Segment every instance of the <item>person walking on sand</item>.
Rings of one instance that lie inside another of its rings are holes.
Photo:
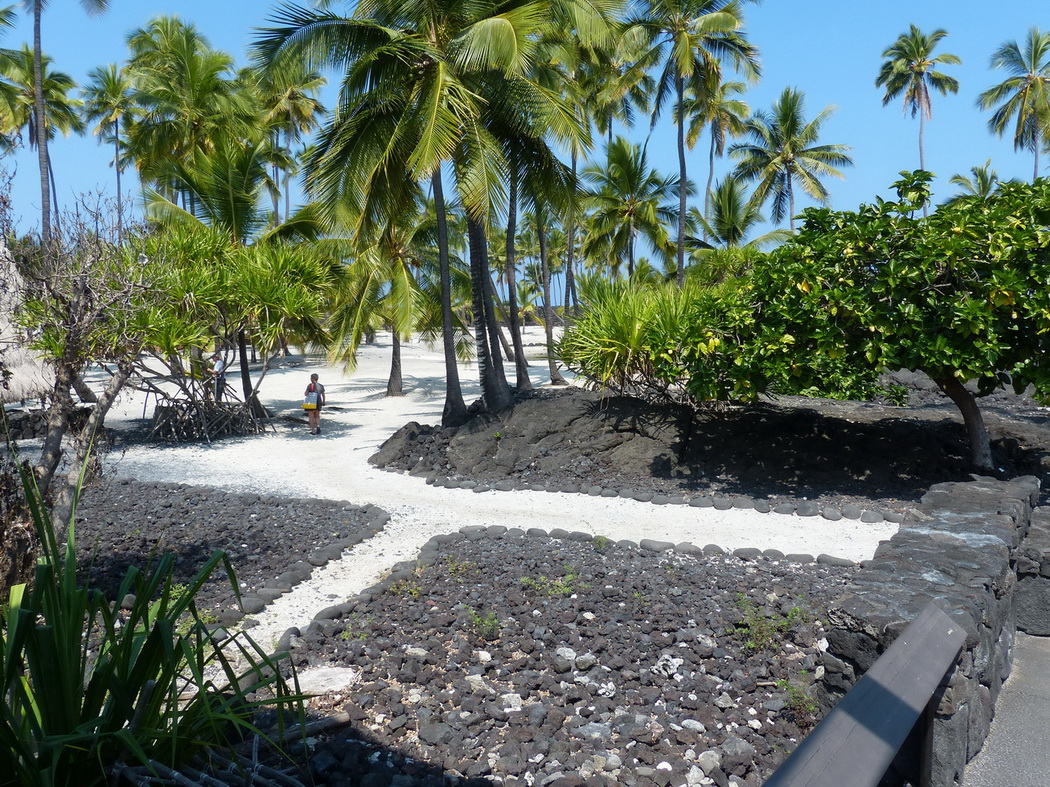
[[[314,435],[320,434],[320,418],[321,410],[325,403],[325,389],[323,385],[318,382],[319,378],[319,374],[315,373],[310,376],[310,382],[305,391],[304,399],[312,393],[316,394],[316,404],[315,408],[307,410],[310,433]]]

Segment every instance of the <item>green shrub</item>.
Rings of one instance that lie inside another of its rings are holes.
[[[475,632],[483,639],[489,641],[493,641],[499,639],[502,625],[497,615],[493,612],[483,614],[469,606],[465,608],[471,617],[471,624]]]
[[[109,783],[121,765],[176,769],[205,748],[223,747],[246,734],[261,734],[252,721],[261,706],[294,707],[303,722],[302,699],[280,675],[279,664],[242,633],[217,645],[197,611],[192,598],[221,563],[235,591],[237,584],[227,556],[217,551],[184,588],[172,583],[174,555],[164,556],[150,575],[132,567],[115,597],[119,600],[132,593],[135,600],[126,611],[95,588],[77,586],[74,525],[71,517],[66,546],[60,551],[54,528],[30,476],[23,474],[23,482],[42,551],[31,583],[15,585],[0,610],[0,684],[6,700],[0,712],[0,785],[100,785]],[[187,614],[193,623],[180,632],[179,620]],[[235,660],[248,664],[247,670],[235,666]]]

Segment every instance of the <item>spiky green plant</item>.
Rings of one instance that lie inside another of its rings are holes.
[[[0,685],[5,701],[0,709],[0,786],[106,785],[122,765],[175,768],[206,748],[224,747],[247,734],[261,734],[252,719],[260,706],[294,707],[303,721],[302,695],[280,675],[280,657],[270,657],[243,634],[217,644],[197,612],[193,597],[221,563],[236,591],[237,585],[228,557],[217,551],[184,588],[173,583],[174,555],[166,555],[149,575],[131,567],[113,602],[97,589],[77,584],[74,523],[71,517],[66,544],[61,548],[54,527],[31,478],[22,473],[27,499],[43,552],[31,583],[15,585],[0,612]],[[119,603],[131,594],[135,600],[122,610]],[[180,627],[179,620],[188,614],[193,625]]]

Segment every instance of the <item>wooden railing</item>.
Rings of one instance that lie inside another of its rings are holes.
[[[877,787],[916,723],[928,724],[936,707],[931,699],[958,655],[965,640],[965,631],[931,602],[907,627],[842,699],[766,782],[764,787]],[[929,754],[928,726],[921,736],[923,757]]]

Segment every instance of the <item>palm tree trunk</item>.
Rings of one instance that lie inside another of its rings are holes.
[[[711,134],[711,141],[709,155],[709,170],[705,192],[704,207],[704,217],[707,222],[711,222],[711,213],[710,206],[714,174],[714,167],[716,147],[716,141],[713,128]],[[703,239],[706,244],[709,240],[709,235],[706,223],[703,229]]]
[[[60,216],[58,206],[57,187],[54,175],[53,165],[49,157],[47,164],[51,195],[52,197],[51,202],[53,207],[54,229],[55,232],[61,233]]]
[[[635,265],[635,242],[636,234],[633,217],[632,215],[629,225],[628,248],[628,278],[633,276]]]
[[[484,310],[486,322],[486,329],[489,342],[490,355],[493,365],[504,385],[507,385],[501,345],[502,340],[500,328],[495,312],[496,294],[488,259],[487,238],[483,228],[481,232],[482,242],[480,249],[482,261],[483,279],[485,286]]]
[[[51,232],[50,217],[51,209],[49,177],[49,161],[42,81],[42,69],[41,20],[44,0],[34,0],[33,7],[34,28],[33,35],[34,120],[39,170],[41,197],[41,239],[44,244],[49,243]]]
[[[391,365],[387,388],[387,396],[404,396],[403,386],[402,367],[401,343],[397,328],[392,328],[392,337]]]
[[[442,334],[446,381],[446,392],[442,418],[442,426],[460,426],[469,419],[459,380],[451,302],[451,289],[447,218],[440,171],[436,169],[431,178],[437,223],[441,311],[442,317]]]
[[[516,287],[517,278],[515,248],[517,205],[517,177],[512,173],[510,178],[506,242],[506,256],[509,322],[515,367],[517,391],[531,390],[533,386],[529,377],[525,356],[519,318]]]
[[[919,116],[919,148],[920,170],[926,171],[924,148],[924,112],[920,109]],[[923,214],[924,218],[928,218],[928,203],[924,201],[923,208]]]
[[[114,122],[115,129],[114,138],[115,151],[114,158],[114,162],[116,181],[117,231],[118,242],[122,240],[123,232],[123,208],[121,188],[120,141],[120,118],[118,117]]]
[[[550,277],[550,270],[548,262],[545,223],[541,220],[536,223],[540,257],[542,286],[544,302],[544,323],[546,339],[546,348],[551,385],[567,385],[566,381],[558,369],[556,364],[553,334],[554,311],[551,304]]]
[[[684,286],[685,270],[685,228],[686,218],[687,176],[685,152],[684,119],[682,115],[682,109],[684,102],[684,79],[679,72],[676,76],[677,106],[678,111],[677,130],[677,139],[680,176],[679,191],[679,203],[676,280],[679,287]]]
[[[472,291],[472,301],[477,359],[482,398],[487,409],[493,414],[509,407],[512,402],[509,388],[497,370],[498,353],[494,359],[486,308],[488,297],[484,259],[485,233],[479,221],[468,215],[467,221]]]
[[[565,271],[564,311],[566,315],[572,314],[577,316],[579,305],[574,272],[575,258],[576,214],[576,203],[574,197],[570,206],[567,232],[567,249]],[[578,164],[577,155],[575,149],[571,152],[571,160],[572,182],[576,183],[578,175]]]
[[[792,177],[789,171],[786,176],[786,185],[785,189],[787,193],[789,202],[789,223],[790,229],[793,233],[795,230],[795,207],[793,191]]]
[[[287,221],[291,214],[290,209],[290,169],[284,170],[284,182],[283,187],[285,202],[285,220]],[[287,132],[286,139],[288,147],[288,153],[291,157],[292,135],[292,130],[290,126]]]

